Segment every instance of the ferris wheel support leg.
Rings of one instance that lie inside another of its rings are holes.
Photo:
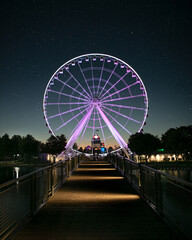
[[[66,146],[66,150],[72,149],[73,146],[75,142],[78,138],[81,133],[87,122],[87,120],[88,122],[90,118],[93,110],[93,107],[91,107],[87,112],[87,113],[82,119],[79,123],[78,126],[75,131],[70,138]]]
[[[89,120],[91,116],[93,109],[93,107],[91,107],[87,112],[87,113],[82,119],[79,123],[78,126],[72,135],[67,143],[66,148],[62,153],[58,155],[57,160],[57,161],[60,160],[65,160],[64,157],[65,159],[64,155],[67,155],[73,147],[73,146],[75,142],[78,138],[86,124]]]
[[[128,148],[126,143],[119,133],[111,123],[105,114],[99,106],[97,106],[97,108],[101,116],[105,122],[112,134],[124,152],[129,159],[129,157]]]

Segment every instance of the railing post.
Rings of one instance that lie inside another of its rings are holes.
[[[33,216],[36,210],[36,174],[33,174],[31,177],[31,182],[30,197],[30,206],[31,216]]]
[[[142,197],[144,194],[144,187],[143,178],[142,167],[140,163],[138,164],[139,166],[139,183],[140,193]]]
[[[162,211],[162,199],[161,184],[161,174],[157,172],[155,172],[155,189],[156,205],[156,209],[159,215],[161,215]]]
[[[53,171],[53,166],[51,166],[50,171],[51,185],[51,194],[53,197],[54,193],[54,184]]]
[[[62,165],[64,165],[62,161],[61,163],[61,186],[63,184],[64,180],[64,173],[63,175],[64,166]]]
[[[124,172],[124,178],[126,175],[126,161],[124,156],[123,160],[123,164]]]
[[[130,179],[132,185],[132,163],[130,161]]]

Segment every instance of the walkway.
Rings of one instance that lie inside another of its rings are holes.
[[[143,201],[139,197],[132,189],[119,173],[112,166],[106,162],[91,164],[82,164],[67,181],[63,186],[48,202],[33,219],[14,239],[15,240],[65,240],[112,240],[157,239],[176,239],[172,232],[162,222],[149,206]]]

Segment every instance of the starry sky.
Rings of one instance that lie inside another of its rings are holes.
[[[16,134],[23,136],[30,133],[38,140],[44,141],[50,136],[43,117],[42,104],[44,91],[51,76],[63,63],[79,55],[96,52],[112,55],[123,60],[136,70],[144,82],[149,97],[149,115],[144,131],[160,136],[171,127],[178,127],[184,125],[190,125],[192,121],[192,59],[192,5],[191,0],[123,0],[119,1],[115,0],[81,0],[77,1],[69,0],[58,1],[50,0],[45,1],[31,0],[27,1],[21,0],[8,0],[1,3],[0,14],[0,27],[1,31],[0,46],[0,106],[1,110],[0,119],[0,136],[8,133],[10,137]]]

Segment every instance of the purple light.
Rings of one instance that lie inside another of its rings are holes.
[[[46,119],[49,119],[57,117],[65,114],[68,113],[81,109],[86,107],[89,105],[84,105],[86,106],[83,106],[69,110],[55,115],[50,116]]]
[[[93,95],[88,84],[87,79],[86,79],[81,67],[79,63],[78,64],[79,68],[83,77],[88,88],[91,96],[93,97]]]
[[[47,105],[78,105],[85,104],[83,105],[87,104],[87,100],[86,102],[64,102],[50,103],[44,103]]]
[[[82,93],[77,90],[69,85],[65,82],[64,82],[58,78],[57,81],[61,82],[63,84],[71,89],[76,92],[83,96],[84,98],[89,99],[89,97],[85,96],[86,95]],[[71,78],[72,78],[72,77],[71,76]],[[69,78],[69,80],[70,80],[70,79]]]
[[[105,88],[107,84],[112,76],[117,66],[116,64],[115,66],[109,77],[101,91],[99,95],[100,98],[101,94]]]
[[[104,106],[102,107],[110,111],[122,116],[134,122],[141,124],[141,122],[127,116],[121,113],[106,107],[107,106]]]
[[[73,117],[63,124],[56,129],[54,130],[57,131],[64,126],[70,122],[75,118],[79,116],[81,114],[87,110],[86,108],[85,110],[84,110]]]
[[[79,123],[77,128],[69,140],[66,146],[66,149],[71,149],[73,146],[75,142],[78,138],[84,127],[87,121],[89,121],[91,115],[93,110],[93,107],[91,107],[87,112],[87,113],[82,119]]]
[[[105,122],[112,134],[120,146],[128,157],[129,157],[129,155],[126,149],[127,149],[127,145],[123,138],[121,136],[118,132],[113,126],[104,113],[98,105],[97,108],[101,116]]]
[[[87,100],[85,99],[71,95],[60,92],[54,90],[48,89],[49,92],[52,92],[60,95],[67,96],[68,97],[77,99],[82,100]]]
[[[119,107],[132,109],[145,111],[147,109],[135,107],[129,106],[120,105],[114,104],[103,103],[102,105],[105,105],[115,107]]]
[[[112,96],[125,90],[141,82],[138,81],[134,83],[125,87],[126,88],[120,89],[120,90],[113,93],[109,95],[104,98],[101,99],[103,100]],[[119,80],[106,92],[105,93],[102,97],[113,88],[114,88],[114,87],[123,77],[127,75],[126,73],[120,80]]]
[[[104,110],[104,111],[107,115],[111,117],[111,119],[112,119],[120,126],[130,135],[131,135],[133,134],[129,131],[122,125],[114,118],[107,112]]]
[[[99,82],[97,89],[97,96],[99,91],[100,85],[100,84],[102,77],[104,67],[105,61],[105,59],[104,59],[101,71]]]
[[[138,131],[143,128],[148,108],[148,100],[146,91],[143,82],[135,71],[125,62],[115,57],[103,54],[94,53],[80,56],[70,60],[61,66],[53,75],[47,85],[44,95],[43,103],[45,120],[52,134],[55,135],[58,131],[65,134],[64,129],[68,135],[67,151],[70,150],[75,142],[79,145],[84,137],[86,141],[89,141],[88,133],[94,134],[95,129],[100,129],[106,148],[109,140],[111,145],[110,139],[113,135],[116,141],[124,150],[128,157],[127,144],[121,136],[121,129],[127,135]],[[135,112],[134,118],[130,114],[135,110],[144,112]],[[106,128],[112,133],[108,135],[108,131],[105,133]],[[143,114],[143,121],[140,121],[141,114]],[[58,74],[65,73],[64,77]],[[130,121],[138,123],[133,125]],[[132,76],[132,82],[128,81]],[[131,72],[128,79],[126,76]],[[67,105],[67,110],[64,106]],[[137,87],[131,87],[135,85]],[[126,109],[130,109],[128,112]],[[134,100],[128,101],[130,99]],[[62,121],[58,118],[60,117]],[[55,126],[55,131],[53,126]]]
[[[143,97],[146,95],[142,94],[139,94],[141,95],[137,95],[125,97],[113,99],[106,100],[102,101],[104,102],[117,101],[126,99],[130,99],[139,97]]]
[[[98,113],[98,108],[97,110],[97,114],[99,118],[99,122],[102,133],[105,145],[105,146],[107,150],[108,153],[108,147],[107,146],[105,137],[103,129],[101,122],[101,120]]]
[[[76,82],[84,91],[87,95],[89,98],[90,96],[87,92],[77,80],[69,70],[66,71],[72,76],[72,77]]]

